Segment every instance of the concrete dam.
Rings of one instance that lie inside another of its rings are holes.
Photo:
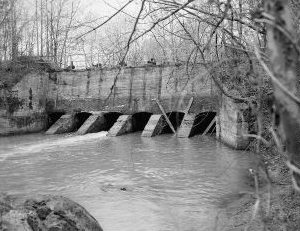
[[[44,131],[48,134],[75,132],[79,135],[107,130],[109,136],[116,136],[137,131],[142,131],[142,136],[150,137],[172,132],[182,138],[214,131],[218,139],[236,148],[242,149],[248,145],[249,139],[243,135],[248,133],[248,126],[245,105],[233,101],[219,93],[216,87],[202,65],[200,64],[191,67],[183,66],[151,66],[85,70],[50,72],[32,70],[21,78],[19,82],[10,88],[0,87],[0,135],[15,134]]]

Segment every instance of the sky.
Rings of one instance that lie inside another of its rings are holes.
[[[119,8],[127,2],[129,0],[77,0],[81,2],[81,4],[87,13],[89,12],[100,17],[108,17],[117,11],[113,8]],[[33,13],[35,9],[35,4],[36,0],[23,0],[24,6],[28,9],[32,9]],[[137,3],[133,2],[128,6],[127,7],[125,11],[128,13],[132,14],[137,8]]]
[[[79,35],[84,37],[81,38],[86,38],[87,44],[89,40],[88,35],[93,33],[87,33],[99,25],[115,13],[123,6],[129,1],[127,0],[62,0],[69,3],[74,2],[76,3],[80,1],[80,7],[76,17],[79,20],[74,23],[80,25],[80,22],[85,22],[84,26],[77,29],[76,32]],[[107,24],[98,29],[97,28],[98,35],[101,34],[105,35],[107,29],[113,33],[116,30],[110,30],[111,28],[115,28],[121,26],[121,29],[125,29],[121,25],[126,25],[125,17],[125,13],[119,13],[120,17],[116,17]],[[30,17],[32,17],[34,21],[35,19],[36,1],[37,1],[40,7],[41,1],[46,2],[46,0],[24,0],[19,0],[23,9],[28,12]],[[124,11],[128,14],[133,15],[138,15],[140,0],[136,0],[127,6]],[[54,2],[58,3],[60,0],[53,0]],[[51,0],[48,0],[48,7],[50,4]],[[77,44],[73,47],[78,47]],[[87,47],[87,52],[89,52]],[[93,20],[98,19],[95,21]]]
[[[89,10],[94,13],[103,15],[104,16],[109,16],[117,11],[113,8],[119,8],[127,2],[129,1],[127,0],[81,0],[84,5],[86,5]],[[128,13],[132,13],[135,11],[136,7],[136,3],[131,3],[126,9],[125,11]]]
[[[81,9],[79,15],[75,16],[80,20],[87,22],[91,20],[96,20],[86,28],[88,32],[91,27],[95,27],[103,22],[108,18],[114,14],[120,8],[128,2],[128,0],[65,0],[71,2],[80,2]],[[19,0],[22,4],[22,5],[30,15],[34,17],[36,6],[36,1],[40,2],[41,0]],[[135,15],[138,13],[139,7],[139,1],[134,1],[123,10],[128,14]],[[118,22],[118,20],[123,20],[125,15],[124,13],[120,13],[116,18],[115,16],[113,22]],[[48,4],[49,2],[52,0],[48,0]],[[54,2],[59,0],[53,0]],[[44,2],[47,0],[42,0]]]

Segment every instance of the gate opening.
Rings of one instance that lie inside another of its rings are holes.
[[[170,113],[166,113],[168,118],[169,118],[169,119],[175,130],[180,127],[182,120],[183,120],[184,114],[183,112],[168,112]],[[166,122],[166,126],[163,128],[162,133],[172,133],[172,131],[169,125]]]
[[[61,116],[65,114],[65,112],[53,112],[49,114],[48,113],[47,128],[50,128]]]
[[[79,112],[81,113],[76,113],[75,116],[75,122],[76,126],[75,127],[75,131],[77,131],[89,117],[89,116],[93,114],[86,112]]]
[[[133,132],[142,131],[143,131],[150,118],[152,114],[153,113],[145,112],[141,112],[133,114],[132,119],[132,124]]]
[[[119,117],[120,115],[121,117],[122,113],[116,112],[109,112],[104,114],[105,122],[105,129],[104,127],[103,131],[109,131],[111,127],[112,127]]]
[[[207,112],[201,113],[197,115],[194,123],[192,135],[203,134],[204,132],[211,123],[214,118],[215,118],[216,114],[216,112],[215,112],[209,111],[211,112]],[[216,132],[216,122],[214,122],[214,123],[211,127],[207,133],[210,134],[212,134]]]

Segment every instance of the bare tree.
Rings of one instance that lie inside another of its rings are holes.
[[[278,124],[275,124],[280,127],[278,133],[283,146],[278,147],[287,155],[287,165],[292,171],[293,182],[296,189],[300,191],[300,115],[299,82],[299,58],[300,50],[297,41],[296,26],[298,26],[293,19],[291,7],[286,1],[280,0],[268,1],[265,4],[266,14],[263,15],[263,20],[267,25],[267,35],[268,47],[270,55],[270,59],[272,70],[268,70],[266,64],[265,67],[271,77],[273,83],[276,113],[279,117]]]

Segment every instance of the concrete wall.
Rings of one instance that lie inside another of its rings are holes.
[[[166,112],[185,110],[191,97],[195,97],[190,112],[196,114],[207,111],[217,111],[218,115],[217,124],[217,137],[224,142],[236,148],[245,148],[248,144],[248,139],[241,135],[247,132],[247,123],[242,121],[242,113],[244,105],[235,103],[228,98],[218,96],[215,87],[202,66],[199,65],[187,71],[185,66],[169,66],[165,67],[155,66],[128,68],[122,69],[120,73],[118,69],[82,71],[58,72],[53,73],[37,72],[28,73],[16,85],[9,89],[1,87],[0,92],[0,135],[40,131],[45,130],[47,123],[47,113],[61,111],[71,114],[75,111],[116,111],[125,114],[133,114],[137,112],[149,112],[155,114],[162,114],[154,99],[159,99]],[[116,87],[111,90],[116,75],[117,76]]]
[[[163,67],[157,66],[135,67],[122,69],[120,73],[118,69],[104,70],[80,71],[75,71],[55,73],[51,74],[48,95],[48,110],[53,111],[64,111],[69,112],[73,110],[84,111],[117,111],[126,114],[145,111],[153,113],[161,113],[155,101],[156,98],[160,100],[163,106],[167,112],[174,111],[183,111],[186,107],[191,97],[195,99],[190,112],[198,113],[210,110],[216,110],[217,100],[213,97],[215,89],[203,66],[199,65],[194,68],[188,70],[188,74],[185,66],[176,67],[172,66]],[[111,89],[114,80],[117,75],[117,80],[115,88]]]
[[[77,71],[48,73],[35,71],[25,74],[17,84],[9,88],[0,85],[0,135],[41,131],[44,129],[47,123],[46,114],[50,112],[62,111],[67,113],[71,113],[75,111],[116,111],[125,114],[132,114],[145,111],[157,114],[161,113],[154,99],[159,99],[159,100],[167,112],[176,111],[184,111],[191,97],[194,97],[194,102],[189,112],[199,113],[203,111],[216,110],[218,102],[215,97],[215,88],[211,81],[207,76],[204,67],[199,65],[187,70],[185,66],[161,66],[129,67],[122,69],[120,73],[118,69],[100,69],[88,71]],[[118,75],[115,88],[111,91],[114,80]]]
[[[0,88],[0,135],[5,135],[19,133],[36,132],[44,129],[46,125],[46,114],[45,110],[46,106],[46,101],[48,85],[48,74],[43,72],[35,72],[26,74],[16,85],[10,88]]]
[[[243,136],[248,133],[247,106],[243,103],[233,102],[233,100],[223,95],[220,99],[221,99],[220,106],[218,109],[217,121],[216,122],[216,137],[225,143],[234,148],[239,149],[246,149],[249,144],[249,137]]]

